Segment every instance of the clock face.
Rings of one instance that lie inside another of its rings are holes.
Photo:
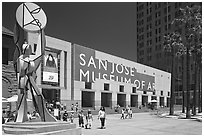
[[[21,4],[17,9],[16,14],[16,19],[19,25],[26,31],[36,32],[44,28],[45,28],[47,22],[47,18],[43,10],[37,5],[33,3],[25,3]]]

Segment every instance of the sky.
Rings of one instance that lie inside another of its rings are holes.
[[[58,2],[36,2],[36,4],[41,7],[44,11],[47,17],[47,24],[45,30],[46,35],[77,44],[110,54],[124,58],[129,60],[136,61],[137,52],[136,48],[136,3],[132,2],[96,2]],[[16,10],[21,3],[15,2],[2,2],[2,25],[12,31],[14,26],[15,20],[15,14]]]

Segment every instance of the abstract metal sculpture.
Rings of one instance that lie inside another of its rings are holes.
[[[27,103],[26,98],[29,90],[31,92],[33,104],[35,108],[35,109],[39,114],[41,118],[41,121],[47,122],[56,121],[56,119],[50,114],[45,106],[45,103],[44,98],[36,84],[35,81],[37,77],[36,72],[42,60],[43,54],[44,56],[45,38],[44,29],[46,25],[47,18],[44,12],[40,7],[33,3],[22,3],[18,8],[16,12],[16,19],[17,21],[14,32],[14,41],[17,47],[15,52],[14,55],[14,67],[15,69],[18,82],[19,91],[18,100],[17,116],[15,120],[15,122],[24,122],[28,120],[27,115]],[[37,50],[36,50],[35,54],[33,54],[31,45],[28,44],[26,40],[28,36],[28,32],[34,33],[39,35],[38,41],[40,41],[37,46]],[[22,45],[22,41],[24,42]]]

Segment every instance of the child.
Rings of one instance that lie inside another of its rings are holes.
[[[84,127],[84,123],[83,116],[84,118],[83,111],[84,110],[82,110],[78,113],[79,123],[79,127]]]
[[[122,114],[121,112],[122,116],[121,114],[121,119],[124,119],[125,111],[124,107],[122,110]]]
[[[91,129],[93,118],[92,113],[91,115],[91,110],[89,109],[87,114],[86,117],[86,123],[87,121],[85,128],[86,126],[86,130],[87,128]]]

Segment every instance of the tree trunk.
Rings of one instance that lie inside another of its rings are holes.
[[[172,59],[172,63],[171,66],[172,64],[171,69],[171,87],[170,102],[170,111],[169,115],[174,115],[174,109],[175,95],[174,97],[175,83],[174,85],[175,81],[174,78],[175,80],[174,75],[174,47],[172,47],[171,55]]]
[[[182,55],[182,113],[185,113],[185,98],[184,85],[184,55]]]
[[[202,72],[201,74],[202,69],[200,64],[199,66],[198,77],[198,88],[199,92],[198,99],[198,113],[201,113],[202,111],[202,96],[201,93],[202,95],[201,89],[202,83],[201,85],[202,81],[202,77],[201,79]]]
[[[196,101],[197,95],[197,70],[198,72],[197,65],[197,58],[195,54],[195,67],[194,80],[194,88],[193,101],[193,115],[196,115],[196,111],[197,105]]]
[[[186,75],[187,79],[186,77],[186,91],[187,95],[186,98],[187,96],[186,102],[187,100],[186,113],[186,118],[189,119],[191,118],[190,109],[190,98],[189,83],[189,45],[187,45],[187,50],[186,57],[187,55],[186,62],[186,66],[187,64],[186,69],[187,67]]]

